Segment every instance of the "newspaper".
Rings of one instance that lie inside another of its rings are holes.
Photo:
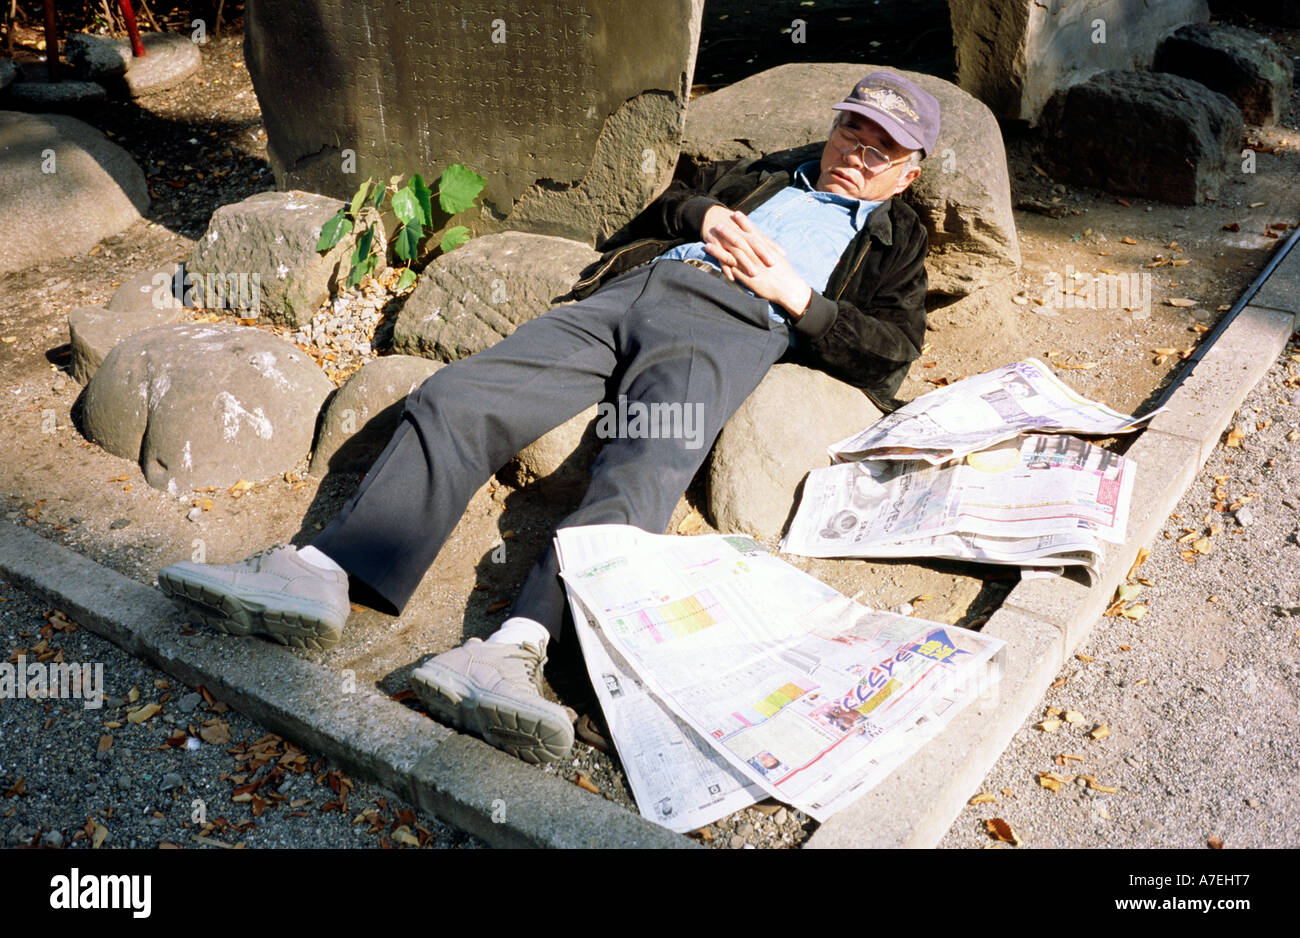
[[[656,699],[748,781],[821,821],[866,793],[1000,677],[1002,641],[957,627],[872,610],[848,599],[825,584],[769,554],[749,538],[727,535],[676,537],[640,534],[635,546],[608,553],[578,548],[583,539],[601,536],[601,530],[578,527],[556,532],[567,589],[592,613],[605,640]],[[639,746],[611,726],[624,765],[638,758]],[[575,556],[601,558],[583,568],[572,563]]]
[[[1135,476],[1135,464],[1121,456],[1069,436],[1030,435],[1017,442],[969,455],[962,461],[936,467],[918,463],[865,461],[835,465],[810,472],[797,513],[780,547],[785,552],[816,557],[875,557],[938,556],[1035,567],[1083,566],[1092,577],[1096,572],[1099,540],[1123,544]]]
[[[763,788],[733,768],[703,739],[657,701],[599,632],[591,614],[571,588],[567,593],[584,661],[641,816],[681,834],[696,829],[744,808],[767,796]],[[585,568],[605,557],[636,552],[652,535],[634,527],[622,525],[596,525],[559,531],[555,548],[564,569]]]
[[[859,433],[828,447],[834,461],[869,459],[920,460],[935,465],[973,453],[1027,432],[1075,433],[1106,436],[1133,431],[1147,424],[1160,409],[1139,418],[1123,415],[1077,394],[1052,374],[1048,368],[1036,359],[1027,359],[987,372],[978,374],[922,395]]]

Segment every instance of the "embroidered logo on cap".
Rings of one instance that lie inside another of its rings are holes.
[[[888,113],[899,113],[905,115],[913,121],[920,121],[919,117],[910,105],[907,99],[892,89],[884,87],[868,87],[860,84],[854,91],[855,96],[865,101],[869,101]]]

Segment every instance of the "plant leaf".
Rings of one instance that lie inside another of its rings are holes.
[[[409,267],[403,269],[393,291],[397,293],[402,293],[415,282],[417,274]]]
[[[346,285],[350,287],[356,286],[365,275],[372,269],[374,264],[371,253],[374,236],[373,227],[367,227],[358,240],[351,257],[351,267]]]
[[[486,180],[460,163],[449,166],[442,174],[439,183],[439,203],[443,211],[453,215],[468,209],[484,187]]]
[[[446,231],[441,240],[440,247],[443,252],[448,252],[465,243],[470,239],[470,230],[465,226],[454,226]]]
[[[423,225],[433,227],[432,206],[432,193],[423,179],[421,174],[417,173],[412,176],[410,187],[420,206],[423,216]]]
[[[350,204],[349,213],[354,219],[370,189],[372,182],[372,178],[368,177],[355,192]]]
[[[338,244],[353,228],[353,222],[347,217],[344,209],[340,209],[338,213],[326,222],[322,227],[320,236],[316,246],[317,252],[324,252],[328,251]]]
[[[392,208],[398,219],[405,225],[410,225],[415,222],[422,221],[422,211],[418,200],[410,184],[396,191],[392,197]]]
[[[418,246],[423,234],[423,227],[418,220],[408,221],[401,227],[394,245],[395,252],[399,258],[409,262],[415,260],[418,255]]]

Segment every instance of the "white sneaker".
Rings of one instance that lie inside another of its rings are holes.
[[[569,755],[574,741],[574,712],[541,696],[540,674],[547,657],[534,643],[518,645],[486,642],[474,637],[464,645],[433,658],[412,673],[410,681],[417,694],[435,717],[462,730],[475,733],[491,744],[524,761],[533,763],[558,761]]]
[[[241,562],[223,566],[180,562],[164,568],[158,573],[159,587],[168,595],[183,602],[192,615],[219,631],[236,635],[260,634],[294,647],[325,649],[337,644],[350,611],[347,572],[331,571],[300,559],[292,547],[277,545],[254,553]]]

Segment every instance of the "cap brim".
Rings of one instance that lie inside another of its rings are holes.
[[[896,119],[883,110],[872,106],[853,102],[842,102],[832,106],[832,109],[851,111],[869,118],[882,127],[896,143],[912,150],[925,150],[923,143],[914,136]]]

